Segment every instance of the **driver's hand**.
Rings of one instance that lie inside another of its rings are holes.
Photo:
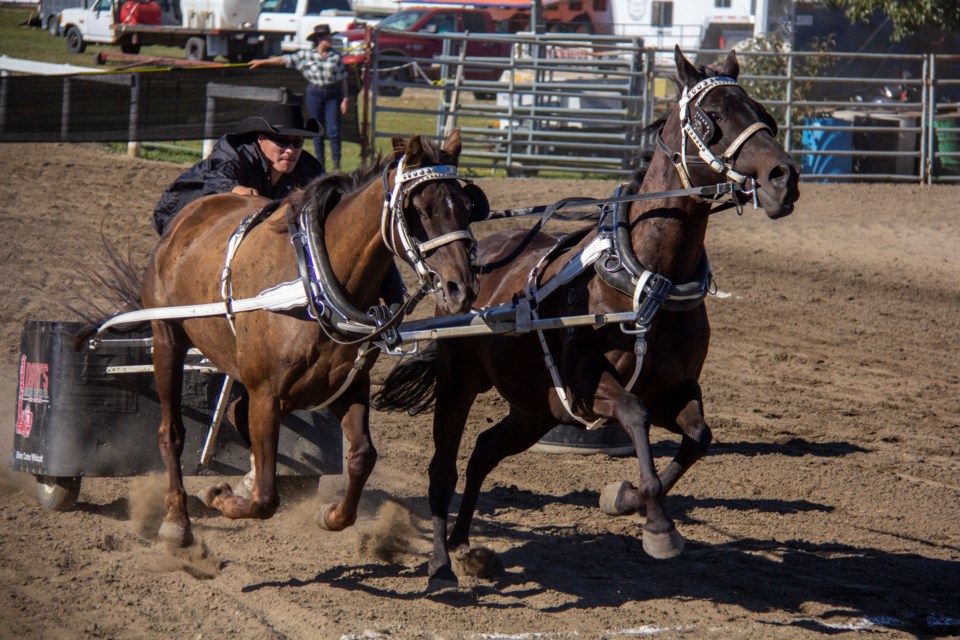
[[[232,193],[235,193],[241,195],[258,196],[259,194],[257,190],[253,188],[237,185],[232,189]]]

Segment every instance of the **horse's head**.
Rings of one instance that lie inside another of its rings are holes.
[[[729,53],[721,68],[696,68],[677,46],[675,52],[678,80],[682,88],[678,106],[668,120],[667,129],[676,131],[677,139],[675,158],[679,159],[678,171],[689,171],[688,175],[698,185],[715,182],[718,174],[743,183],[754,182],[758,201],[770,218],[779,218],[792,212],[794,203],[799,197],[799,167],[776,140],[777,124],[761,104],[749,97],[736,81],[739,73],[739,65],[734,51]],[[706,163],[708,168],[688,166],[698,156]],[[747,196],[742,193],[737,196],[744,200]]]
[[[471,182],[463,185],[456,169],[461,149],[460,130],[455,130],[440,147],[415,135],[405,144],[395,141],[400,159],[397,166],[390,206],[395,220],[393,238],[383,238],[413,266],[422,282],[431,287],[436,296],[439,307],[447,313],[460,313],[468,310],[476,297],[478,282],[471,260],[474,253],[475,241],[469,229],[470,222],[486,217],[489,207],[483,192]]]

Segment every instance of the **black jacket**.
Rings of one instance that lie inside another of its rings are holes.
[[[180,175],[163,194],[153,213],[152,226],[161,234],[175,215],[188,204],[199,197],[212,194],[229,192],[237,185],[256,189],[260,195],[275,200],[283,198],[297,188],[303,187],[316,177],[324,174],[323,164],[304,149],[301,154],[293,172],[283,175],[275,186],[270,183],[269,162],[260,150],[255,134],[226,134],[218,140],[211,154]]]

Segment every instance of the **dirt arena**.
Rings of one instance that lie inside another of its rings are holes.
[[[596,507],[602,485],[638,475],[635,459],[526,453],[507,461],[491,475],[482,494],[472,542],[496,550],[505,571],[493,580],[465,579],[460,589],[425,595],[430,520],[425,498],[430,419],[373,414],[373,432],[381,457],[364,497],[361,522],[344,533],[327,533],[311,524],[316,507],[342,489],[340,476],[325,477],[318,494],[287,501],[271,521],[230,521],[216,515],[195,514],[196,546],[172,554],[155,540],[163,484],[156,478],[84,479],[78,506],[69,513],[46,512],[34,499],[32,477],[4,471],[0,479],[0,638],[229,638],[233,640],[340,638],[807,638],[825,636],[887,638],[960,638],[960,186],[805,184],[795,214],[774,222],[757,212],[725,213],[712,220],[707,241],[721,293],[707,301],[715,334],[702,381],[715,446],[677,487],[667,504],[688,544],[685,553],[673,561],[653,561],[640,550],[640,516],[608,518]],[[78,285],[73,260],[97,255],[100,229],[117,245],[145,258],[156,238],[147,223],[152,204],[181,167],[112,155],[99,145],[0,145],[0,310],[0,403],[3,456],[8,460],[14,425],[17,350],[21,326],[26,319],[71,320],[58,302]],[[544,203],[568,195],[607,195],[613,185],[604,181],[481,180],[495,208]],[[466,442],[502,414],[502,402],[490,395],[475,405]],[[657,460],[663,465],[673,451],[672,436],[655,429]],[[188,490],[200,490],[210,480],[188,477]],[[380,377],[392,362],[382,359],[375,373]]]

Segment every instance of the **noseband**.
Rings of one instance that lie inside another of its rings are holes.
[[[389,187],[389,167],[385,168],[383,175],[385,194],[380,226],[381,236],[385,246],[398,257],[407,261],[414,268],[421,285],[428,283],[437,288],[440,276],[425,263],[426,256],[439,247],[461,240],[467,240],[473,248],[477,242],[469,229],[453,231],[422,242],[418,241],[410,235],[403,212],[406,199],[416,187],[427,182],[445,180],[458,180],[468,183],[473,182],[459,175],[455,165],[440,165],[404,170],[405,155],[398,162],[392,191]],[[391,230],[395,230],[402,246],[398,248]]]
[[[709,149],[709,142],[715,126],[712,120],[700,106],[709,92],[720,86],[739,86],[735,79],[725,76],[718,76],[702,80],[690,89],[684,87],[683,92],[678,102],[681,131],[681,148],[679,152],[672,151],[663,140],[662,127],[657,136],[657,144],[671,159],[685,188],[692,188],[692,182],[687,164],[687,139],[697,148],[699,158],[715,172],[743,185],[751,177],[736,171],[734,167],[734,158],[744,143],[758,131],[765,130],[773,134],[772,128],[762,122],[756,122],[745,129],[727,148],[719,158]]]

